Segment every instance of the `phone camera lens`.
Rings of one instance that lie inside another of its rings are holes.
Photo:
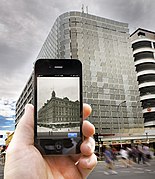
[[[59,141],[55,143],[55,147],[56,151],[62,151],[62,143]]]

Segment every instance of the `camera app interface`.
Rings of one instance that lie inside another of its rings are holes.
[[[80,78],[74,75],[71,77],[64,77],[60,76],[56,77],[47,77],[41,76],[37,77],[37,87],[38,85],[37,92],[37,136],[38,140],[42,146],[45,146],[46,153],[52,154],[67,154],[78,153],[78,149],[81,141],[80,130],[81,121],[80,114],[80,90],[79,83]]]

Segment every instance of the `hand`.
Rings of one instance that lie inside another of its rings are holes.
[[[81,154],[73,157],[69,156],[42,156],[41,154],[34,145],[34,109],[32,105],[28,104],[25,108],[25,112],[23,116],[18,124],[16,129],[12,140],[10,143],[6,153],[6,161],[4,171],[4,179],[73,179],[71,178],[78,179],[83,179],[87,177],[92,170],[96,166],[97,162],[96,156],[94,155],[95,143],[91,136],[94,134],[95,130],[93,125],[88,121],[83,121],[82,131],[85,139],[81,145]],[[91,107],[85,103],[83,107],[84,111],[84,119],[88,117],[91,112]]]

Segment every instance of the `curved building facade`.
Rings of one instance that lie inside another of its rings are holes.
[[[147,127],[152,128],[150,127],[155,127],[155,32],[153,32],[143,29],[139,28],[130,36],[132,45],[133,51],[134,60],[137,73],[137,78],[139,85],[140,97],[141,103],[142,101],[143,112],[144,122],[144,126]]]

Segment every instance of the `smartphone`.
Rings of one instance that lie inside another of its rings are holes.
[[[35,145],[43,155],[69,155],[76,154],[80,153],[80,146],[83,140],[82,131],[83,104],[82,101],[82,65],[80,61],[75,59],[39,59],[35,62],[34,69],[34,143]]]

